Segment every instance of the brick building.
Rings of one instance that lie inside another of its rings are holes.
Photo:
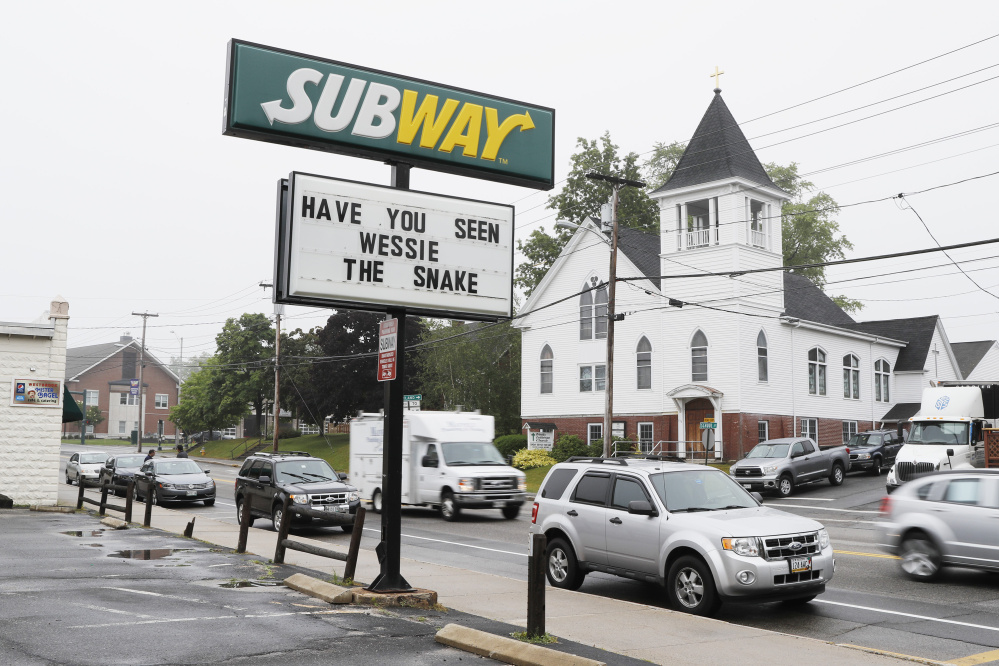
[[[142,410],[139,409],[139,396],[130,394],[131,382],[138,379],[138,369],[140,342],[124,334],[118,342],[85,346],[68,349],[65,374],[67,386],[74,392],[85,392],[87,408],[97,404],[105,420],[89,427],[88,433],[97,438],[129,438],[132,430],[139,430],[145,439],[153,438],[174,439],[176,429],[170,418],[170,409],[177,404],[181,380],[177,375],[146,350],[143,356]],[[67,433],[79,433],[79,424],[67,424]]]

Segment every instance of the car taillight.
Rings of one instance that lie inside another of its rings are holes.
[[[535,524],[536,522],[537,515],[539,506],[537,502],[536,501],[533,505],[532,510],[532,524]]]
[[[889,516],[891,512],[891,497],[887,495],[882,498],[879,508],[880,513],[885,516]]]
[[[849,455],[850,451],[850,449],[847,445],[846,450],[846,454]]]

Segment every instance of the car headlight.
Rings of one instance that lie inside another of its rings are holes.
[[[518,481],[518,491],[523,492],[525,492],[527,488],[526,483],[526,478],[519,478]]]
[[[820,529],[818,532],[818,536],[820,548],[824,549],[830,545],[830,541],[828,533],[826,529]]]
[[[348,501],[350,502],[354,502],[359,501],[359,494],[356,492],[351,492],[348,496]]]
[[[778,465],[767,466],[762,468],[763,475],[769,475],[776,474],[778,469]]]
[[[307,504],[309,501],[309,496],[306,494],[300,494],[296,495],[290,495],[290,499],[297,504]]]
[[[161,482],[159,485],[160,488],[169,489],[175,489],[176,485],[172,483]]]
[[[470,492],[474,490],[475,486],[475,480],[471,478],[463,478],[459,479],[458,486],[458,490],[461,492]]]
[[[722,543],[723,549],[731,551],[738,555],[745,556],[759,556],[759,540],[754,537],[743,537],[739,538],[723,538]]]
[[[861,453],[857,454],[857,459],[862,460],[866,460],[871,458],[871,454],[869,453]]]

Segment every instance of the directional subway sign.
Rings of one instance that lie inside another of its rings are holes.
[[[403,307],[409,314],[487,320],[512,317],[514,211],[512,206],[444,196],[292,172],[278,230],[275,302],[380,311]]]
[[[547,190],[554,185],[554,131],[555,113],[553,109],[233,39],[229,41],[224,134],[300,147],[375,159],[400,161],[424,168]]]

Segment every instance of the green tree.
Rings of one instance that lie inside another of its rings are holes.
[[[652,192],[663,186],[672,174],[685,150],[685,145],[675,141],[669,144],[658,142],[654,144],[652,152],[643,169],[644,179],[647,185],[646,192]]]
[[[179,403],[171,409],[170,418],[176,426],[187,433],[205,430],[211,431],[231,427],[246,412],[246,404],[237,397],[224,393],[222,389],[228,369],[221,366],[218,358],[212,357],[203,362],[200,371],[194,373],[183,383]]]
[[[266,315],[258,313],[253,314],[245,313],[239,319],[231,318],[227,320],[221,333],[216,336],[217,359],[222,369],[220,390],[226,399],[242,403],[245,411],[250,405],[255,413],[259,431],[263,429],[262,423],[264,408],[273,399],[274,385],[274,347],[275,331]]]
[[[577,138],[577,150],[570,159],[570,170],[567,180],[558,194],[549,198],[547,208],[557,211],[557,219],[579,224],[591,217],[599,218],[601,206],[611,200],[613,193],[611,184],[586,178],[586,174],[593,172],[638,180],[642,177],[638,154],[633,152],[623,157],[619,155],[618,146],[612,142],[609,132],[605,132],[599,139],[591,141],[581,138]],[[528,297],[551,267],[571,235],[563,230],[556,230],[554,236],[537,229],[530,236],[527,242],[518,241],[517,248],[528,259],[517,268],[514,282]],[[619,226],[657,232],[659,227],[659,212],[657,206],[641,188],[628,187],[620,189],[617,214]]]
[[[96,427],[98,425],[106,420],[103,415],[98,405],[89,405],[87,408],[85,417],[89,425]]]
[[[323,354],[318,342],[318,332],[322,329],[316,328],[308,331],[296,329],[289,333],[282,332],[281,342],[280,404],[282,409],[288,409],[295,417],[321,427],[325,414],[314,413],[310,405],[305,401],[304,397],[311,383],[312,359]]]
[[[507,321],[490,326],[474,323],[465,324],[443,320],[430,320],[422,336],[423,350],[417,365],[417,385],[423,397],[423,408],[450,410],[460,405],[467,410],[479,409],[482,413],[494,416],[497,435],[520,433],[520,359],[521,333]]]
[[[845,258],[845,251],[853,249],[853,245],[845,236],[841,235],[835,217],[839,210],[837,202],[825,192],[812,193],[815,185],[799,176],[797,162],[786,166],[769,163],[763,166],[776,185],[788,193],[791,197],[782,207],[782,249],[785,266],[791,266],[823,262]],[[812,267],[792,271],[810,279],[822,289],[826,283],[825,267]],[[862,302],[839,296],[832,296],[833,300],[847,312],[858,312],[863,306]]]

